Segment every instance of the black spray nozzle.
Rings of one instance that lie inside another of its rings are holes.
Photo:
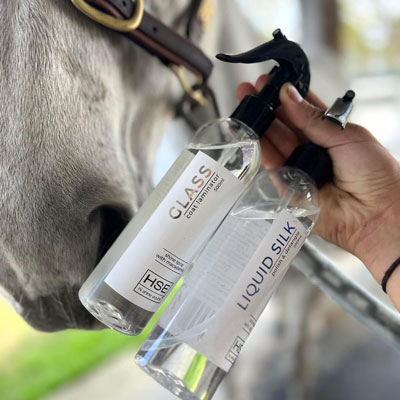
[[[269,60],[273,60],[277,61],[279,65],[274,67],[270,73],[271,76],[269,81],[259,93],[255,95],[246,96],[234,112],[231,117],[240,120],[252,128],[259,136],[263,135],[266,130],[275,118],[275,110],[280,105],[279,96],[280,89],[285,82],[291,82],[298,90],[303,97],[307,95],[310,83],[310,74],[309,63],[306,55],[298,44],[288,40],[282,33],[279,28],[273,32],[274,39],[244,53],[233,55],[219,54],[216,56],[219,60],[232,63],[257,63]]]

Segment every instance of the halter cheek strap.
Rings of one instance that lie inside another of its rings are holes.
[[[105,26],[121,33],[151,54],[158,57],[163,64],[180,69],[182,74],[182,68],[189,70],[197,77],[197,89],[187,90],[191,85],[183,85],[187,94],[197,103],[206,102],[201,92],[201,86],[205,86],[212,71],[213,65],[210,59],[192,42],[165,25],[159,20],[143,10],[143,0],[137,0],[136,4],[129,0],[70,0],[74,5],[88,17]]]

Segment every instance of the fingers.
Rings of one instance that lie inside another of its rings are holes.
[[[296,134],[280,121],[276,119],[272,124],[264,136],[262,137],[260,142],[262,150],[262,163],[265,169],[275,168],[283,166],[285,162],[292,153],[296,147],[300,144],[300,140]]]
[[[263,138],[262,138],[261,142],[263,158],[262,162],[265,168],[274,168],[282,166],[293,151],[302,141],[297,134],[277,118],[275,119]],[[260,92],[270,79],[269,74],[263,74],[257,80],[255,86],[254,86],[248,82],[244,82],[237,87],[236,95],[240,102],[246,96]],[[283,111],[281,111],[282,118],[285,118]]]
[[[236,90],[236,96],[240,102],[246,95],[254,94],[261,91],[264,86],[269,82],[270,78],[270,74],[262,74],[257,80],[255,85],[253,85],[249,82],[244,82],[239,85]],[[316,95],[311,91],[310,91],[306,97],[307,101],[315,106],[325,110],[327,107],[325,103]],[[279,109],[278,112],[279,115]]]
[[[279,107],[276,113],[278,119],[279,119],[285,123],[292,131],[296,132],[296,133],[301,140],[302,143],[304,143],[308,141],[308,140],[300,129],[296,128],[287,116],[286,115],[283,106]],[[328,108],[327,107],[323,101],[319,99],[317,95],[310,91],[306,97],[305,98],[309,103],[321,109],[325,110]]]
[[[286,160],[292,153],[294,149],[302,143],[301,139],[299,138],[297,134],[290,129],[283,123],[279,120],[275,119],[269,128],[264,136],[266,138],[279,150]]]
[[[236,90],[236,96],[240,103],[244,97],[248,95],[255,94],[261,91],[264,86],[268,83],[270,79],[270,75],[264,74],[259,76],[254,86],[248,82],[244,82],[239,85]],[[284,110],[280,106],[276,112],[277,119],[281,120],[285,124],[292,130],[296,132],[298,136],[302,139],[302,142],[304,142],[304,136],[301,131],[296,128],[290,121],[286,116]],[[306,98],[310,103],[318,107],[325,109],[328,107],[324,104],[314,93],[310,92]]]
[[[239,101],[239,102],[243,100],[244,97],[248,95],[255,94],[261,90],[269,80],[270,76],[266,74],[259,76],[256,83],[254,87],[250,82],[244,82],[239,85],[236,90],[236,96]]]
[[[264,168],[269,169],[275,168],[283,166],[287,158],[283,155],[277,147],[265,136],[263,136],[260,141],[262,152],[262,164]]]
[[[255,90],[256,88],[257,92],[260,92],[263,88],[269,81],[270,79],[270,75],[266,74],[262,74],[264,75],[259,76],[257,80],[255,86]]]
[[[242,101],[244,97],[248,95],[255,94],[256,92],[256,90],[252,84],[248,82],[244,82],[239,85],[236,90],[236,96],[240,103]]]
[[[306,97],[306,100],[317,107],[325,110],[328,108],[327,107],[323,101],[315,94],[311,91],[309,91]],[[262,74],[264,75],[259,76],[256,82],[255,86],[256,92],[260,92],[263,88],[269,81],[271,77],[267,74]]]
[[[287,83],[281,88],[280,95],[281,107],[279,107],[276,114],[277,118],[267,133],[270,142],[280,153],[283,157],[290,154],[289,149],[293,150],[296,145],[303,143],[307,141],[311,141],[325,148],[331,148],[350,142],[370,140],[375,140],[369,132],[358,125],[349,124],[344,135],[340,127],[322,118],[326,105],[311,91],[304,100],[295,88],[291,83]],[[264,73],[257,80],[255,86],[248,82],[240,84],[235,92],[240,102],[245,96],[257,93],[268,83],[270,76]]]
[[[319,98],[316,94],[311,91],[310,90],[307,96],[306,95],[306,100],[313,105],[321,109],[325,110],[328,108],[326,104],[320,99]]]
[[[303,99],[295,87],[291,83],[287,83],[281,87],[280,96],[280,100],[287,119],[293,126],[303,132],[307,139],[325,148],[330,148],[351,142],[368,140],[373,138],[371,134],[366,130],[354,124],[349,124],[344,133],[341,128],[333,123],[322,119],[324,110],[314,105]],[[314,101],[320,104],[320,100],[313,94]]]

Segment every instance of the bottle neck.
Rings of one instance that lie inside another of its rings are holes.
[[[272,123],[275,118],[275,110],[280,106],[279,94],[281,86],[290,79],[291,73],[288,68],[279,67],[275,67],[270,80],[258,94],[246,96],[241,102],[232,114],[231,117],[242,122],[248,126],[261,138]]]

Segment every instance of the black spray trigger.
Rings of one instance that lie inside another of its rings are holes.
[[[221,61],[232,63],[242,63],[247,64],[263,62],[269,60],[274,60],[278,62],[281,69],[288,70],[291,83],[295,86],[304,98],[307,94],[309,89],[310,77],[309,63],[306,55],[298,44],[288,40],[282,33],[280,29],[276,29],[273,34],[274,39],[246,52],[234,55],[229,55],[221,53],[215,56]]]
[[[287,39],[282,33],[279,28],[273,32],[274,39],[244,53],[235,55],[219,54],[216,56],[219,60],[231,63],[257,63],[269,60],[275,60],[279,65],[274,67],[270,72],[270,78],[268,82],[259,93],[246,96],[241,102],[231,116],[247,125],[260,137],[264,134],[275,118],[275,112],[280,104],[279,93],[282,86],[287,82],[291,82],[303,97],[307,95],[310,83],[310,74],[309,63],[306,55],[298,44]]]

